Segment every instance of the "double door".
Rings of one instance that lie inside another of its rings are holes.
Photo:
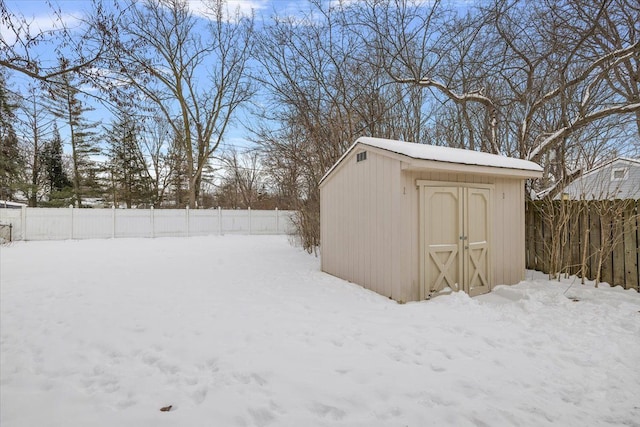
[[[473,296],[489,292],[491,287],[491,266],[490,262],[491,250],[491,203],[492,189],[490,185],[465,186],[457,185],[437,185],[424,181],[420,183],[420,223],[421,243],[420,253],[421,299],[427,299],[438,294],[462,290]]]

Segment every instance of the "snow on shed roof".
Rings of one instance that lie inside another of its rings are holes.
[[[403,155],[414,159],[427,160],[460,164],[483,166],[539,172],[543,170],[538,164],[530,161],[493,154],[470,150],[438,146],[371,137],[360,137],[355,142],[333,166],[326,173],[321,180],[321,183],[354,148],[358,143]]]

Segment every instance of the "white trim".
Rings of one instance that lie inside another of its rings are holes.
[[[449,172],[454,171],[457,173],[462,173],[478,175],[497,176],[524,179],[530,178],[533,179],[542,177],[540,172],[520,169],[514,169],[498,167],[466,164],[455,164],[450,162],[416,159],[409,163],[402,162],[402,170],[411,171],[430,171]]]
[[[461,187],[469,187],[487,189],[491,190],[492,192],[495,191],[495,184],[472,183],[464,182],[443,181],[425,180],[418,179],[416,182],[416,186],[420,187],[424,186],[437,187],[446,187],[450,186]]]

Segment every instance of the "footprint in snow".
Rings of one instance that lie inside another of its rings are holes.
[[[310,410],[316,414],[324,418],[330,418],[334,421],[340,421],[346,416],[346,412],[338,408],[333,406],[327,405],[317,402],[316,402],[311,405]]]
[[[266,426],[272,423],[276,418],[272,411],[266,408],[250,408],[248,411],[253,421],[256,426],[261,427]]]
[[[446,371],[446,367],[444,366],[437,365],[431,364],[430,366],[431,370],[437,373],[444,372]]]
[[[195,391],[191,393],[191,397],[193,401],[195,404],[199,404],[203,403],[207,396],[208,392],[208,388],[203,386],[199,387],[198,387]]]

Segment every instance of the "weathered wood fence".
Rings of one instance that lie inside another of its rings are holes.
[[[640,200],[586,201],[527,201],[526,210],[526,268],[539,270],[553,275],[567,273],[611,284],[639,290],[640,276],[640,234],[638,230],[640,206]]]

